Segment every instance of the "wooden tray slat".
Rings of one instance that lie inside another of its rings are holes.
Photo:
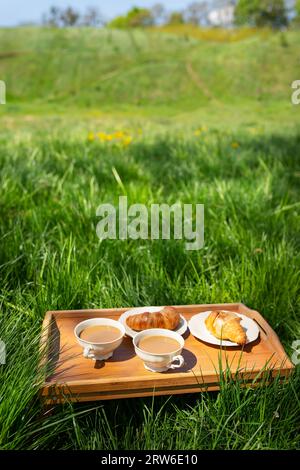
[[[45,381],[42,392],[47,403],[59,403],[65,401],[65,396],[74,401],[85,401],[157,395],[165,395],[198,392],[202,390],[219,390],[219,359],[222,358],[223,369],[228,363],[233,374],[239,370],[239,374],[250,381],[267,365],[272,368],[273,375],[279,373],[283,377],[291,372],[293,365],[287,356],[277,336],[265,319],[258,312],[238,303],[233,304],[215,304],[176,306],[188,321],[194,314],[207,310],[222,309],[234,311],[248,316],[258,323],[260,331],[259,339],[243,348],[226,347],[222,350],[217,346],[209,345],[195,338],[188,332],[184,335],[185,345],[183,352],[185,364],[182,368],[161,373],[155,373],[145,370],[142,361],[135,354],[131,338],[124,338],[122,345],[115,351],[112,358],[104,362],[96,362],[83,358],[82,349],[76,342],[73,332],[75,326],[84,319],[96,317],[108,317],[117,320],[121,314],[130,308],[62,311],[47,312],[43,324],[42,347],[46,347],[48,351],[46,361],[52,366],[53,372]]]

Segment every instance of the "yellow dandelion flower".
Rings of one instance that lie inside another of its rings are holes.
[[[89,132],[88,135],[88,141],[94,141],[95,140],[95,136],[93,132]]]
[[[132,137],[131,136],[128,136],[124,137],[124,138],[122,142],[125,147],[131,144],[132,140]]]
[[[231,145],[232,148],[235,149],[239,148],[240,144],[237,142],[233,142]]]
[[[199,136],[203,133],[204,133],[208,130],[207,126],[201,126],[195,130],[194,133],[195,136]]]
[[[106,133],[102,132],[98,132],[97,135],[100,141],[105,142],[106,140]]]
[[[106,137],[106,141],[112,141],[114,138],[115,137],[111,134],[107,134]]]
[[[120,139],[124,137],[124,132],[122,131],[117,131],[115,132],[114,132],[113,136],[115,137],[113,138]]]

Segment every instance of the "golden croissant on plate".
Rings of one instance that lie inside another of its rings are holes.
[[[145,312],[140,314],[136,314],[128,317],[126,321],[127,325],[132,329],[138,331],[154,328],[160,328],[174,330],[179,324],[180,320],[180,316],[176,309],[172,307],[164,307],[161,311],[157,312]]]
[[[225,340],[229,340],[238,344],[243,345],[247,343],[247,337],[245,332],[240,323],[241,322],[241,318],[233,312],[223,311],[212,311],[208,316],[205,321],[206,327],[216,338]]]

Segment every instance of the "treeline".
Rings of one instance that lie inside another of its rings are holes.
[[[66,8],[61,8],[56,6],[52,6],[49,11],[43,15],[42,20],[42,24],[52,27],[61,27],[84,26],[102,26],[106,24],[100,12],[97,7],[89,7],[83,14],[77,10],[70,6]]]
[[[190,3],[185,9],[178,11],[169,11],[162,4],[158,3],[149,8],[132,7],[125,15],[119,16],[107,22],[99,11],[97,7],[90,7],[83,14],[72,7],[60,8],[55,6],[51,7],[48,13],[43,16],[43,23],[48,26],[57,27],[84,26],[106,26],[114,28],[133,28],[138,27],[143,28],[162,25],[187,24],[202,26],[236,26],[248,25],[248,26],[281,28],[287,26],[291,23],[300,25],[300,0],[293,2],[286,0],[233,0],[229,1],[223,0],[209,0]]]

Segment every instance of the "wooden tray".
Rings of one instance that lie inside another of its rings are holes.
[[[46,313],[43,328],[42,346],[47,348],[47,363],[51,365],[52,373],[47,378],[42,389],[42,395],[47,403],[62,403],[66,397],[73,401],[86,401],[157,395],[167,395],[198,392],[202,390],[219,390],[219,362],[222,357],[222,369],[226,369],[226,361],[230,366],[231,372],[240,376],[249,381],[265,368],[272,368],[272,374],[278,374],[282,377],[287,376],[294,367],[285,352],[276,334],[260,314],[239,303],[234,304],[217,304],[176,306],[188,321],[193,315],[202,311],[221,309],[231,310],[249,316],[259,325],[260,335],[256,341],[242,348],[227,347],[221,350],[218,346],[211,346],[195,338],[188,332],[184,335],[185,345],[183,352],[185,364],[182,368],[161,373],[155,373],[145,370],[142,361],[135,354],[131,338],[125,337],[122,344],[114,353],[112,358],[103,362],[82,358],[82,349],[76,342],[73,331],[76,324],[88,318],[107,317],[117,320],[121,314],[130,308],[63,311],[51,311]]]

